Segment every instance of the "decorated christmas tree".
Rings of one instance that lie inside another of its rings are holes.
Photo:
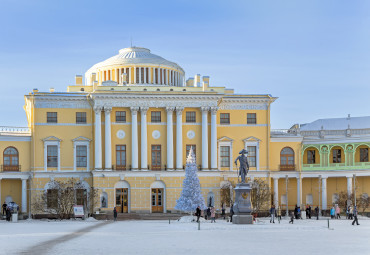
[[[199,179],[197,175],[197,168],[195,156],[192,147],[190,148],[189,154],[186,161],[185,176],[183,183],[183,188],[180,197],[177,201],[175,209],[186,212],[194,212],[199,205],[201,210],[206,209],[205,201],[201,193],[200,184]]]

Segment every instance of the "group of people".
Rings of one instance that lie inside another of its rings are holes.
[[[11,219],[12,213],[15,213],[19,211],[19,207],[16,203],[12,202],[9,202],[8,205],[5,201],[2,206],[2,215],[5,216],[7,221],[10,221]]]
[[[216,221],[215,222],[216,215],[216,211],[214,207],[208,207],[207,209],[203,210],[200,209],[200,207],[199,205],[196,209],[195,216],[197,216],[197,221],[195,222],[199,222],[200,217],[203,216],[207,221],[207,219],[211,219],[211,223],[215,223]]]

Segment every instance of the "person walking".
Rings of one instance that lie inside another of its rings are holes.
[[[213,207],[210,209],[211,213],[211,223],[213,223],[214,222],[215,224],[215,208]]]
[[[346,210],[346,219],[349,219],[349,208],[347,205]]]
[[[276,223],[274,221],[276,209],[275,211],[275,205],[272,205],[270,209],[270,215],[271,219],[270,217],[270,223]]]
[[[319,208],[318,205],[315,209],[315,213],[316,213],[317,220],[319,220]]]
[[[341,210],[340,209],[339,205],[337,205],[336,208],[335,212],[336,214],[336,219],[340,219],[341,218],[340,215]]]
[[[117,219],[117,211],[115,206],[113,210],[114,221],[118,220]]]
[[[300,207],[297,207],[297,211],[298,219],[302,219],[301,212],[301,211]]]
[[[209,206],[207,209],[207,218],[210,219],[211,219],[211,209]]]
[[[6,210],[6,220],[9,221],[10,221],[11,217],[11,212],[9,207],[7,207]]]
[[[281,209],[279,205],[277,211],[277,217],[280,224],[281,218]]]
[[[349,219],[352,220],[353,218],[353,209],[351,205],[349,208]]]
[[[6,213],[6,211],[7,205],[5,201],[2,206],[2,213],[5,217]]]
[[[298,219],[298,207],[299,206],[295,205],[294,214],[295,218]]]
[[[358,217],[357,219],[358,213],[357,208],[358,207],[354,206],[353,215],[354,219],[352,223],[352,225],[354,225],[355,221],[357,225],[361,225],[358,223]]]
[[[306,218],[311,219],[311,207],[309,204],[306,208]]]
[[[231,205],[230,210],[230,222],[232,222],[232,218],[234,214],[233,205]]]
[[[330,209],[330,213],[331,219],[334,219],[335,217],[335,210],[334,206]]]
[[[199,205],[196,209],[196,213],[195,214],[197,218],[196,222],[199,222],[199,217],[200,219],[201,213],[200,207]]]
[[[294,221],[294,214],[295,213],[291,212],[291,217],[289,223],[292,223],[293,225]]]
[[[222,205],[221,216],[222,216],[225,221],[225,208],[223,203]]]

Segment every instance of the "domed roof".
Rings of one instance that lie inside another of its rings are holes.
[[[157,55],[151,53],[149,49],[140,47],[129,47],[131,48],[126,48],[119,50],[119,54],[107,59],[107,60],[98,63],[91,67],[87,72],[95,71],[95,69],[102,68],[110,66],[130,65],[131,64],[137,65],[138,64],[146,64],[160,66],[165,66],[175,68],[180,71],[184,72],[180,66],[173,62],[167,60]]]

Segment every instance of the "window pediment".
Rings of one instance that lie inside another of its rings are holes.
[[[74,142],[81,141],[83,141],[90,142],[91,140],[91,139],[81,136],[78,137],[71,140]]]
[[[54,141],[61,142],[62,140],[54,136],[50,136],[41,140],[45,141],[43,142],[48,141]]]
[[[261,140],[253,136],[249,136],[251,137],[248,137],[244,139],[243,138],[243,142],[261,142]]]

